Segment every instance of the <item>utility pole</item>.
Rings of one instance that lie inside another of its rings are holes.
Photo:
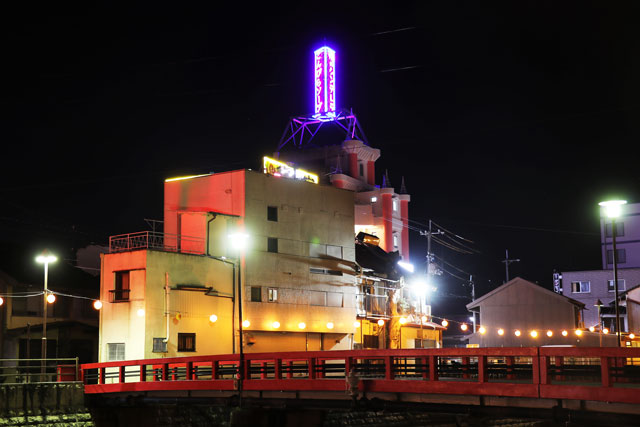
[[[435,231],[437,232],[432,231],[432,220],[429,220],[429,227],[428,231],[420,231],[420,236],[427,236],[427,270],[426,268],[427,282],[428,286],[432,286],[431,276],[441,274],[434,262],[434,258],[431,249],[431,239],[433,235],[437,235],[444,234],[444,232],[440,230]],[[431,311],[430,302],[430,291],[427,291],[427,296],[429,299],[428,304]],[[422,305],[425,301],[421,301],[421,312],[422,310]],[[421,320],[421,326],[422,324],[422,318]]]
[[[475,284],[473,281],[473,277],[474,276],[470,275],[469,284],[470,282],[471,290],[471,298],[472,302],[475,301]],[[475,312],[472,312],[473,316],[473,328],[474,334],[476,331],[476,319]]]
[[[505,264],[505,269],[506,279],[505,283],[509,281],[509,264],[510,264],[514,262],[520,262],[520,259],[509,259],[508,249],[505,250],[506,255],[505,259],[501,261]]]

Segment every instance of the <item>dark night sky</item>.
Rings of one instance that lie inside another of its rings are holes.
[[[411,197],[410,218],[426,225],[428,218],[471,240],[481,254],[461,256],[436,245],[436,254],[477,279],[479,295],[504,281],[504,250],[522,261],[511,265],[511,273],[550,287],[552,270],[599,269],[598,201],[614,194],[640,203],[636,148],[640,133],[640,44],[639,7],[631,2],[554,2],[422,2],[419,6],[389,9],[343,4],[334,9],[275,6],[179,10],[154,4],[128,9],[87,4],[6,11],[3,15],[2,178],[0,185],[0,231],[4,242],[20,240],[64,250],[91,242],[105,243],[109,235],[144,230],[144,218],[162,219],[162,179],[180,174],[260,167],[261,156],[273,153],[289,117],[310,112],[310,52],[325,40],[338,51],[338,105],[354,109],[372,146],[382,149],[377,172],[387,169],[397,190],[403,175]],[[451,295],[469,295],[459,280],[446,275],[440,286],[442,307],[454,309],[468,301]],[[411,231],[412,261],[423,264],[427,240]]]

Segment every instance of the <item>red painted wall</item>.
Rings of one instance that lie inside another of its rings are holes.
[[[384,224],[384,245],[383,249],[387,252],[392,252],[393,250],[392,218],[392,195],[383,193],[382,196],[382,213]]]
[[[351,177],[358,179],[359,178],[358,163],[357,154],[355,153],[349,153],[349,155],[350,173]]]
[[[373,161],[368,161],[367,166],[367,180],[368,184],[373,185],[375,185],[375,162]]]
[[[403,223],[403,227],[401,236],[402,240],[402,245],[401,252],[403,260],[408,261],[409,259],[409,244],[408,221],[408,206],[409,200],[401,200],[401,216]]]
[[[181,211],[202,212],[214,212],[245,217],[245,170],[238,170],[188,179],[165,182],[164,193],[164,232],[168,234],[179,234],[179,225],[178,216]],[[206,238],[206,227],[201,229],[202,235],[191,236]]]

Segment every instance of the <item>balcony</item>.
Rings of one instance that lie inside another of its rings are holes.
[[[206,243],[204,238],[193,237],[171,234],[149,231],[140,232],[111,236],[109,239],[109,253],[115,253],[143,249],[152,249],[162,251],[202,255],[206,253]]]
[[[358,316],[369,317],[389,317],[390,313],[388,302],[388,297],[384,295],[360,294],[356,294],[356,308]]]

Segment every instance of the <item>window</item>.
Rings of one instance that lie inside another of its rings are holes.
[[[327,293],[322,291],[310,291],[309,294],[309,304],[315,306],[326,306],[326,299]]]
[[[168,352],[167,347],[168,342],[164,339],[166,338],[153,338],[153,347],[152,352],[157,353],[164,353]]]
[[[251,288],[251,297],[250,301],[253,302],[261,302],[262,300],[261,287],[257,287],[253,286]]]
[[[393,244],[394,248],[398,248],[398,236],[399,235],[395,234],[393,236]]]
[[[614,280],[608,280],[607,283],[607,287],[609,292],[615,292]],[[618,279],[618,290],[625,290],[625,280],[623,279]]]
[[[393,199],[392,204],[393,207],[393,211],[397,211],[398,209],[397,200],[395,199]]]
[[[363,347],[366,348],[372,348],[377,349],[379,346],[379,337],[376,335],[370,335],[367,334],[363,335]]]
[[[178,333],[178,352],[196,352],[196,333]]]
[[[624,236],[624,223],[622,222],[616,222],[616,237]],[[605,236],[608,237],[613,237],[612,229],[612,225],[611,223],[607,223],[606,225],[605,223]]]
[[[120,361],[125,360],[125,343],[107,343],[107,353],[108,361]]]
[[[364,175],[364,168],[362,163],[360,163],[359,166],[359,174],[362,178]]]
[[[278,253],[278,239],[269,237],[268,240],[268,246],[267,248],[268,252],[277,253]]]
[[[267,219],[270,221],[278,222],[278,208],[274,206],[268,206],[267,209]]]
[[[115,277],[115,282],[114,289],[110,291],[111,295],[111,302],[118,302],[129,301],[130,287],[130,271],[114,271]]]
[[[338,276],[342,276],[343,274],[341,271],[322,268],[316,268],[312,267],[309,269],[310,273],[316,274],[333,275]]]
[[[327,255],[331,257],[336,258],[342,259],[342,248],[341,246],[327,245],[326,248]]]
[[[373,196],[373,198],[372,196],[370,200],[371,202],[372,203],[378,202],[377,201],[377,197]]]
[[[327,306],[334,307],[343,307],[343,295],[342,293],[332,292],[328,292],[327,295]]]
[[[617,262],[621,264],[626,262],[626,250],[624,249],[616,249],[617,258]],[[609,264],[613,264],[614,260],[613,259],[613,250],[607,250],[607,263]]]
[[[576,282],[571,282],[571,287],[572,293],[590,293],[590,282],[586,281],[574,281]]]
[[[278,289],[274,288],[268,288],[268,301],[271,302],[276,302],[278,298]]]

